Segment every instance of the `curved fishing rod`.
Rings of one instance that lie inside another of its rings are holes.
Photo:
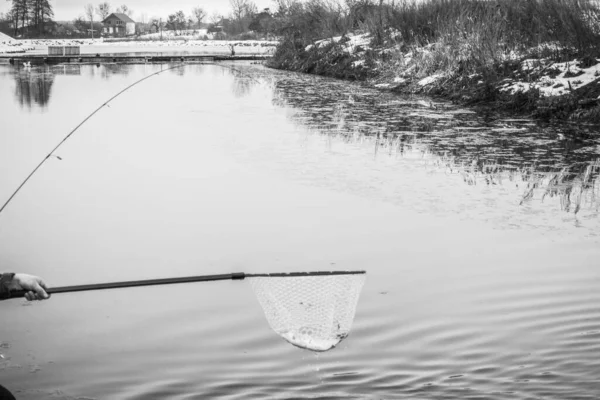
[[[54,156],[54,153],[84,124],[100,110],[122,94],[145,80],[164,72],[188,65],[183,63],[178,65],[164,69],[146,76],[131,84],[116,94],[102,104],[91,113],[59,142],[48,154],[32,171],[17,188],[3,205],[0,209],[0,214],[2,212],[22,188],[43,165],[50,157]],[[220,66],[234,71],[243,73],[243,71],[238,70],[231,66],[225,65],[220,65]],[[217,64],[211,63],[215,65]]]
[[[187,64],[181,64],[179,65],[162,70],[144,77],[128,86],[113,96],[97,108],[91,113],[59,142],[52,150],[33,170],[17,188],[3,205],[0,209],[0,214],[29,180],[42,166],[48,159],[54,155],[53,153],[59,149],[79,128],[99,111],[106,106],[112,101],[128,90],[147,79],[166,71],[182,67]]]

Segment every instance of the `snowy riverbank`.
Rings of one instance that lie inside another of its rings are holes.
[[[533,57],[532,54],[544,54],[551,46],[517,54],[513,50],[502,55],[500,59],[480,69],[480,73],[474,72],[466,73],[461,68],[440,66],[433,67],[445,50],[439,43],[407,49],[399,39],[398,43],[391,41],[381,46],[373,46],[374,39],[367,33],[345,35],[317,41],[301,49],[279,48],[270,63],[272,67],[292,70],[346,79],[363,81],[376,88],[406,93],[420,93],[448,98],[461,103],[475,105],[491,105],[524,113],[540,118],[585,119],[600,122],[600,60],[590,57],[572,57],[566,60],[556,61],[549,57]],[[389,36],[393,38],[395,33],[389,32]]]

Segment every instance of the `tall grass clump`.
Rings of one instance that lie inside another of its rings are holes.
[[[328,0],[277,0],[276,31],[283,38],[273,60],[275,66],[289,67],[310,56],[305,51],[306,47],[317,40],[346,35],[358,31],[371,34],[373,50],[386,48],[386,51],[374,52],[370,56],[379,56],[383,61],[395,58],[400,69],[409,52],[414,74],[424,76],[441,71],[446,75],[498,75],[499,65],[522,57],[536,55],[551,56],[556,59],[565,58],[575,55],[598,55],[600,46],[599,13],[596,0],[348,0],[344,1]]]
[[[597,52],[600,37],[595,30],[595,18],[597,12],[594,3],[587,0],[427,0],[407,2],[395,7],[390,7],[388,20],[391,27],[401,32],[401,36],[405,44],[415,47],[431,46],[437,55],[437,62],[443,65],[430,65],[424,60],[424,68],[430,69],[440,68],[470,72],[480,72],[490,66],[521,56],[533,55],[547,49],[553,49],[556,56]]]

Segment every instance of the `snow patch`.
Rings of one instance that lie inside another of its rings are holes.
[[[577,66],[580,62],[576,59],[567,62],[547,64],[542,71],[548,71],[533,82],[517,82],[510,81],[506,82],[500,90],[513,94],[520,92],[527,92],[533,89],[538,89],[541,95],[546,97],[553,96],[560,96],[569,93],[573,90],[584,86],[600,79],[600,63],[587,68],[581,68]],[[544,64],[543,60],[524,60],[521,66],[522,70],[532,70],[541,69]],[[559,73],[555,74],[558,69]],[[550,75],[551,71],[553,76]]]
[[[176,31],[172,30],[167,30],[160,32],[151,33],[140,35],[140,39],[152,39],[156,40],[165,39],[176,39],[201,40],[206,38],[211,39],[214,37],[214,33],[208,33],[208,29],[189,29],[185,30],[180,30]]]
[[[343,51],[347,53],[352,54],[356,52],[359,47],[366,50],[370,48],[371,36],[367,33],[362,34],[357,34],[359,35],[350,34],[346,36],[339,36],[327,39],[320,40],[315,42],[314,47],[319,48],[326,46],[332,43],[339,43]],[[313,44],[306,47],[307,51],[313,48]],[[342,43],[342,38],[344,40]]]
[[[423,86],[429,85],[439,80],[442,76],[441,74],[435,74],[420,80],[418,83],[418,85]]]
[[[9,53],[23,53],[30,50],[34,50],[34,46],[22,43],[18,42],[20,41],[10,39],[6,41],[0,41],[0,54],[4,53],[8,54]]]

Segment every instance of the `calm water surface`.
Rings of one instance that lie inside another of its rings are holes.
[[[600,142],[592,135],[598,128],[583,126],[544,126],[508,116],[487,116],[424,98],[394,96],[344,82],[268,70],[256,65],[240,64],[190,65],[164,72],[136,86],[96,114],[56,154],[63,159],[51,158],[0,216],[0,269],[38,273],[53,286],[242,271],[246,273],[365,269],[368,273],[350,336],[334,349],[320,355],[293,347],[271,331],[248,282],[221,282],[54,295],[50,301],[32,304],[16,299],[1,303],[0,348],[0,381],[22,399],[290,399],[597,399],[600,395],[600,180]],[[91,111],[129,84],[168,65],[70,65],[26,69],[0,65],[0,202],[4,201],[38,162]]]

